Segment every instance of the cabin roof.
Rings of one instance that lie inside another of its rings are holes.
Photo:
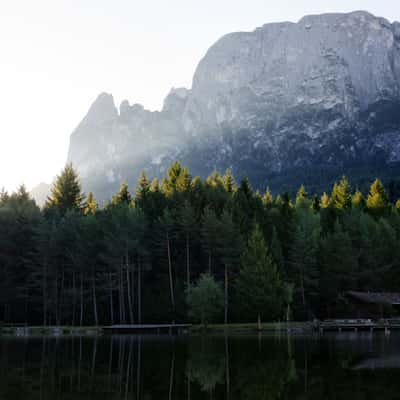
[[[365,303],[376,304],[383,304],[400,305],[400,293],[396,292],[389,293],[387,292],[367,292],[353,291],[345,292],[347,296]]]

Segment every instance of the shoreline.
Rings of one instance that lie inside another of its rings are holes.
[[[232,334],[243,335],[248,334],[267,333],[271,334],[275,333],[284,334],[288,333],[293,334],[310,334],[314,332],[312,322],[293,322],[289,323],[279,322],[261,323],[261,330],[258,329],[257,323],[247,323],[219,324],[210,324],[206,326],[200,325],[193,325],[188,328],[181,334],[185,336],[197,335]],[[108,335],[107,330],[108,326],[84,326],[80,327],[68,326],[10,326],[6,327],[0,327],[0,337],[30,337],[39,336],[60,337],[83,336],[99,336]],[[149,335],[153,335],[153,333],[139,331],[132,334]],[[155,330],[154,335],[159,335]]]

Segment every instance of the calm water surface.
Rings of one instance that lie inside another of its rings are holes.
[[[177,400],[216,399],[227,400],[291,399],[400,399],[400,337],[393,334],[388,337],[377,334],[343,334],[339,335],[309,338],[289,337],[181,337],[119,336],[92,338],[27,338],[0,339],[0,400],[35,399],[108,399]]]

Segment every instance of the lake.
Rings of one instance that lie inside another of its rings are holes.
[[[209,337],[127,336],[37,338],[0,338],[0,400],[65,399],[116,399],[168,400],[199,399],[244,400],[277,399],[400,399],[400,337],[393,333],[389,336],[378,334],[344,333],[319,337],[253,336]]]

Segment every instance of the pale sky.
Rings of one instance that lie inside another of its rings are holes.
[[[193,74],[197,64],[211,45],[224,34],[235,31],[251,31],[267,22],[298,21],[303,15],[330,12],[345,12],[363,9],[392,21],[400,19],[400,0],[240,0],[9,0],[0,0],[0,186],[11,190],[23,182],[30,188],[42,181],[49,182],[65,163],[70,135],[99,93],[105,91],[113,94],[117,105],[125,98],[132,103],[141,103],[148,109],[160,109],[163,99],[172,87],[190,87]]]

